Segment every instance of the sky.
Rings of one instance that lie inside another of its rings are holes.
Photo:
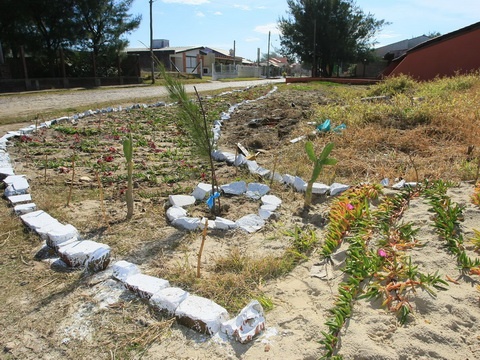
[[[235,49],[235,55],[255,61],[257,57],[257,48],[262,55],[268,53],[268,36],[270,30],[270,52],[280,49],[279,31],[277,27],[278,19],[289,16],[287,0],[153,0],[152,6],[153,22],[153,39],[168,39],[171,46],[203,46],[225,50]],[[436,32],[443,34],[451,32],[480,21],[480,0],[356,0],[355,2],[365,13],[369,13],[379,20],[384,20],[389,23],[375,36],[376,48],[399,41]],[[129,13],[142,16],[142,21],[139,28],[127,36],[130,43],[129,48],[149,47],[150,31],[150,13],[149,0],[134,0]]]

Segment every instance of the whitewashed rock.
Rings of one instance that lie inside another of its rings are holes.
[[[16,195],[10,196],[7,198],[10,202],[12,205],[16,205],[24,203],[27,203],[32,201],[31,195],[29,194],[24,194],[20,195]]]
[[[215,143],[220,139],[221,135],[221,129],[219,127],[215,127],[212,129],[213,135],[213,139]]]
[[[30,125],[30,126],[19,129],[19,132],[25,135],[27,134],[31,134],[32,133],[36,130],[36,126],[33,124],[34,125]]]
[[[227,159],[221,150],[215,150],[213,151],[212,152],[212,158],[217,161],[224,161]]]
[[[212,158],[217,161],[225,161],[232,164],[235,162],[235,154],[229,152],[218,150],[214,150],[212,153]]]
[[[232,164],[234,163],[236,159],[236,155],[234,153],[226,152],[222,152],[225,158],[224,162],[225,160],[228,164]]]
[[[226,194],[233,195],[239,195],[244,194],[247,190],[247,186],[245,182],[246,181],[237,181],[239,182],[235,182],[228,184],[227,184],[220,186],[221,190]]]
[[[330,185],[330,195],[333,196],[334,196],[349,189],[351,187],[348,185],[338,183],[334,183]]]
[[[246,162],[249,172],[253,174],[256,174],[262,177],[267,177],[270,175],[271,171],[258,165],[256,161],[250,160],[246,160]]]
[[[59,247],[57,251],[62,261],[63,261],[70,267],[87,267],[94,271],[104,270],[107,267],[110,260],[110,247],[107,245],[88,240],[84,240],[82,241],[76,241],[68,242],[64,245]]]
[[[168,313],[168,315],[174,315],[176,310],[181,303],[189,296],[188,292],[180,288],[176,287],[167,287],[153,294],[149,301],[152,306],[158,310]]]
[[[278,173],[274,173],[270,172],[267,177],[268,179],[272,179],[277,182],[282,183],[284,182],[283,177],[282,175]]]
[[[237,226],[243,230],[250,233],[253,233],[261,229],[265,224],[265,222],[259,215],[255,214],[250,214],[241,218],[236,221]]]
[[[137,265],[133,264],[124,260],[120,260],[122,261],[117,261],[112,267],[112,277],[117,280],[124,282],[128,277],[133,275],[140,274],[141,272]]]
[[[250,173],[256,173],[257,169],[258,171],[259,166],[257,162],[253,160],[246,160],[246,164]]]
[[[5,188],[4,195],[4,196],[8,198],[8,197],[13,196],[18,194],[15,190],[13,186],[14,185],[9,185]]]
[[[282,178],[284,183],[287,185],[293,185],[295,181],[295,176],[293,176],[288,174],[284,174]]]
[[[194,190],[191,195],[197,200],[203,200],[208,196],[211,194],[212,186],[211,184],[203,183],[199,183]]]
[[[18,195],[27,193],[29,186],[28,182],[25,176],[23,175],[11,175],[6,177],[3,181],[7,185],[7,189],[5,191],[5,195],[7,196]]]
[[[259,335],[265,328],[265,317],[263,309],[261,305],[257,300],[253,300],[245,307],[241,311],[237,317],[222,323],[221,330],[229,336],[233,337],[241,343],[246,343],[253,340],[254,337]]]
[[[169,195],[169,201],[172,206],[176,206],[181,207],[192,205],[194,204],[196,200],[194,196],[188,195]]]
[[[258,213],[258,214],[262,219],[266,220],[273,216],[275,211],[276,207],[272,205],[262,205],[259,210]]]
[[[259,199],[270,191],[270,187],[268,185],[259,183],[249,183],[247,187],[247,189],[246,196],[253,199]]]
[[[14,175],[14,171],[12,167],[8,166],[6,167],[0,167],[0,180],[5,178],[9,176],[13,176]]]
[[[84,265],[85,268],[92,272],[102,271],[106,269],[110,261],[110,253],[111,251],[109,247],[98,247],[94,252],[90,254]]]
[[[296,143],[306,138],[306,136],[302,136],[295,138],[291,140],[290,139],[290,143]]]
[[[29,213],[34,211],[37,210],[36,205],[35,203],[28,203],[26,204],[21,204],[14,206],[14,212],[16,215],[20,215]]]
[[[213,335],[219,331],[222,323],[229,319],[228,312],[222,307],[209,299],[193,295],[190,295],[178,306],[175,312],[175,315],[180,323],[199,332]]]
[[[215,220],[215,224],[216,228],[220,230],[224,230],[233,229],[237,227],[237,224],[233,221],[220,217],[217,216]]]
[[[247,159],[246,158],[243,154],[238,154],[235,159],[234,164],[234,166],[240,166],[246,163]]]
[[[392,186],[393,189],[400,189],[404,188],[406,181],[402,179],[403,180],[401,180],[393,185]]]
[[[261,200],[264,206],[265,205],[272,205],[276,207],[280,206],[282,202],[282,200],[276,196],[274,195],[266,195],[262,196]]]
[[[176,206],[171,206],[173,207],[168,208],[166,212],[167,218],[168,218],[170,222],[172,222],[177,219],[182,217],[186,217],[187,216],[187,212],[184,208]]]
[[[55,119],[54,120],[55,123],[61,123],[66,122],[71,119],[69,118],[71,117],[65,116]]]
[[[135,275],[128,276],[124,283],[127,288],[132,291],[138,294],[142,298],[149,299],[156,293],[161,290],[170,286],[169,281],[159,278],[143,274],[133,274]]]
[[[55,227],[46,233],[47,237],[46,241],[47,245],[55,249],[57,249],[63,243],[70,240],[79,238],[79,233],[77,229],[73,225],[69,224],[65,225],[60,224],[60,225]]]
[[[313,183],[312,188],[312,193],[315,194],[323,194],[327,193],[330,189],[330,186],[326,185],[322,183]]]
[[[186,230],[191,231],[197,229],[200,225],[200,218],[182,217],[181,218],[175,219],[172,223],[173,226]]]
[[[208,225],[207,225],[209,230],[212,230],[216,228],[216,225],[215,220],[209,220],[206,218],[204,217],[200,220],[199,229],[203,229],[205,228],[205,224],[207,223],[207,219],[208,221]]]
[[[222,112],[220,115],[221,120],[229,120],[231,117],[228,113]]]
[[[47,213],[42,210],[36,210],[38,211],[31,212],[20,216],[21,219],[27,227],[36,232],[44,239],[46,240],[46,233],[51,230],[58,226],[61,226],[61,223],[56,219],[52,217]]]
[[[300,192],[304,192],[306,188],[307,184],[303,179],[297,176],[296,176],[293,183],[293,187],[294,187],[296,191]]]
[[[12,167],[10,159],[9,154],[4,151],[5,150],[0,150],[0,167],[3,168],[10,168]]]

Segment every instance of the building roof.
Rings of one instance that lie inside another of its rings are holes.
[[[435,45],[436,44],[456,37],[475,30],[480,29],[480,22],[478,22],[468,26],[440,36],[432,38],[429,40],[421,43],[414,47],[410,49],[404,54],[398,57],[395,61],[399,60],[406,56],[407,54],[421,49],[426,47]]]
[[[389,53],[393,53],[397,57],[401,55],[410,49],[416,46],[421,43],[422,43],[431,39],[430,37],[425,35],[420,36],[409,39],[406,39],[390,44],[374,49],[377,56],[382,57]]]
[[[182,46],[178,47],[172,47],[154,48],[153,51],[158,52],[167,52],[180,53],[193,50],[199,49],[203,50],[205,48],[202,46]],[[141,48],[127,48],[126,51],[129,52],[149,52],[151,48],[145,47]]]

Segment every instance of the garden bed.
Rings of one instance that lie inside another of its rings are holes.
[[[276,216],[259,232],[209,230],[201,263],[202,279],[195,279],[197,254],[201,243],[201,232],[188,232],[172,227],[165,215],[170,194],[189,194],[199,182],[209,182],[206,162],[194,156],[186,132],[177,126],[175,105],[98,114],[22,136],[8,149],[18,174],[25,174],[30,181],[32,196],[39,207],[63,222],[75,225],[84,237],[110,245],[115,260],[126,260],[138,264],[144,273],[165,278],[195,294],[211,298],[234,314],[253,297],[260,299],[267,311],[267,329],[256,342],[246,345],[211,340],[175,324],[150,310],[101,274],[86,279],[77,272],[61,271],[33,258],[41,243],[29,234],[17,245],[2,248],[5,267],[14,272],[10,285],[1,283],[6,292],[15,288],[17,298],[5,302],[24,317],[12,314],[4,318],[6,331],[1,340],[6,356],[29,358],[47,353],[53,358],[72,357],[81,350],[83,358],[103,357],[164,359],[169,358],[318,358],[325,354],[325,335],[340,290],[349,276],[334,266],[329,280],[311,275],[320,265],[339,198],[317,194],[310,209],[303,209],[303,195],[280,183],[251,174],[247,169],[216,162],[219,185],[238,181],[266,183],[283,202]],[[350,97],[343,96],[341,87],[295,85],[286,85],[263,100],[243,103],[224,124],[218,148],[235,153],[238,142],[247,147],[261,167],[308,179],[312,168],[303,148],[304,141],[293,143],[289,140],[304,136],[314,141],[317,152],[330,140],[336,144],[331,155],[339,161],[337,166],[326,168],[318,180],[330,185],[333,181],[354,185],[365,182],[376,184],[388,177],[390,185],[402,178],[412,182],[441,179],[456,181],[475,179],[475,153],[467,154],[468,146],[474,144],[477,118],[444,113],[436,117],[415,116],[429,100],[411,102],[399,113],[397,104],[375,104],[357,109],[368,120],[363,123],[348,122],[346,109],[358,107],[367,92],[364,87],[350,88]],[[398,250],[423,274],[436,274],[445,282],[443,289],[418,287],[400,295],[403,302],[354,298],[351,315],[335,334],[340,340],[336,348],[346,359],[379,357],[387,359],[409,358],[476,358],[480,352],[479,333],[474,327],[480,316],[478,305],[478,275],[470,269],[459,271],[456,253],[443,241],[447,235],[438,233],[431,212],[431,194],[419,189],[393,217],[390,227],[397,228],[412,221],[418,246],[406,246]],[[474,191],[473,183],[450,187],[446,194],[454,203],[464,207],[461,218],[453,219],[464,242],[458,245],[474,260],[476,246],[469,243],[480,218],[480,209],[470,201]],[[215,117],[245,99],[253,100],[271,91],[267,86],[203,99],[207,112]],[[126,222],[126,168],[121,143],[130,130],[134,140],[134,217]],[[357,231],[372,238],[369,246],[387,261],[392,259],[386,244],[378,241],[386,236],[377,227],[352,227],[342,232],[336,255],[346,248]],[[365,221],[400,191],[382,190],[378,198],[356,203],[356,197],[348,198],[342,211],[361,211]],[[259,208],[257,202],[240,197],[223,197],[223,216],[236,219]],[[341,133],[312,133],[328,116],[335,125],[346,122],[347,128]],[[189,210],[192,215],[208,216],[207,204],[199,202]],[[44,316],[30,312],[32,306],[53,315],[38,325],[33,324]],[[390,310],[400,303],[410,309],[402,326],[402,314]],[[475,86],[460,99],[478,97]],[[19,232],[13,223],[6,231]],[[395,281],[408,281],[398,276]]]

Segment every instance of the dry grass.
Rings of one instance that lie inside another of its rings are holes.
[[[49,142],[41,140],[34,146],[24,142],[12,149],[17,173],[28,173],[36,205],[64,223],[72,223],[88,238],[99,239],[113,248],[116,257],[142,264],[149,274],[167,278],[172,284],[213,299],[233,313],[241,308],[253,297],[258,298],[268,307],[270,302],[262,292],[262,285],[271,279],[283,276],[320,244],[306,240],[308,232],[286,234],[285,221],[297,216],[313,223],[320,228],[323,220],[321,214],[328,206],[328,201],[317,199],[314,215],[298,212],[301,195],[277,183],[271,184],[273,193],[284,200],[284,214],[253,240],[245,234],[226,234],[213,231],[208,234],[200,279],[195,274],[196,256],[201,236],[195,232],[187,233],[172,228],[165,217],[165,207],[170,193],[187,193],[201,180],[204,164],[189,168],[189,148],[181,129],[177,130],[173,110],[160,109],[117,114],[115,119],[105,117],[86,120],[81,127],[94,129],[114,122],[119,127],[129,122],[137,125],[137,141],[145,140],[147,145],[136,147],[136,172],[144,175],[136,178],[134,218],[129,222],[125,221],[126,208],[122,194],[123,158],[117,157],[118,176],[114,177],[101,173],[108,227],[103,218],[98,186],[93,169],[97,159],[108,153],[106,149],[119,144],[98,135],[87,136],[82,140],[91,140],[93,152],[86,152],[78,163],[78,176],[89,175],[92,182],[74,182],[71,206],[65,207],[71,173],[61,174],[57,165],[68,167],[73,152],[68,141]],[[422,84],[404,78],[399,84],[384,83],[376,88],[335,86],[316,84],[280,87],[279,94],[297,99],[310,92],[315,92],[315,98],[328,99],[306,112],[304,117],[288,135],[290,139],[309,133],[318,153],[330,140],[336,144],[331,156],[338,160],[338,165],[325,168],[318,181],[354,184],[367,181],[377,182],[386,177],[393,179],[402,177],[409,181],[428,179],[458,180],[474,180],[478,173],[480,126],[480,80],[478,74]],[[58,272],[44,262],[35,261],[35,253],[40,247],[39,239],[26,231],[4,202],[0,210],[0,276],[8,281],[1,281],[0,301],[5,304],[0,311],[0,327],[8,329],[3,337],[15,338],[15,328],[29,329],[38,340],[38,354],[44,348],[56,348],[63,335],[51,333],[63,319],[74,312],[75,300],[93,301],[89,285],[79,272]],[[77,340],[74,346],[59,349],[57,355],[116,358],[128,358],[141,353],[153,342],[168,335],[172,321],[152,312],[144,302],[133,299],[120,302],[91,318],[95,340]],[[297,175],[308,181],[313,166],[305,154],[303,141],[292,145],[278,138],[269,151],[258,158],[260,164],[279,173]],[[217,113],[246,98],[255,98],[269,89],[256,89],[251,92],[238,93],[228,98],[213,98],[210,103],[210,110]],[[217,175],[224,183],[238,180],[263,181],[245,171],[218,163]],[[315,128],[307,122],[321,123],[327,117],[336,125],[344,122],[348,128],[340,134],[310,135]],[[151,153],[150,140],[162,148],[181,149],[181,153],[159,156],[164,153]],[[363,96],[390,94],[390,101],[383,103],[361,102]],[[250,211],[250,204],[231,204],[231,215]],[[52,165],[44,178],[44,159],[47,152]],[[262,245],[268,241],[275,242],[275,251],[266,251]],[[264,110],[267,114],[276,110],[267,107],[271,101],[266,101]],[[221,256],[209,256],[216,252],[223,252]],[[45,312],[51,315],[40,322]],[[105,128],[104,132],[110,135],[112,130]],[[475,148],[467,154],[469,145]]]
[[[412,80],[403,80],[399,92],[392,91],[397,80],[393,79],[360,93],[359,88],[343,88],[341,94],[337,89],[334,95],[337,99],[334,103],[316,106],[314,115],[307,121],[321,123],[328,118],[335,126],[343,122],[348,127],[342,134],[334,135],[330,134],[315,136],[316,147],[319,152],[323,145],[331,141],[336,142],[332,156],[339,160],[334,176],[326,171],[321,180],[328,183],[333,180],[342,182],[355,183],[366,181],[377,182],[386,177],[393,179],[402,177],[410,181],[429,179],[462,180],[474,180],[479,155],[480,119],[477,105],[480,100],[480,79],[478,73],[451,79],[441,79],[428,83],[417,83]],[[303,143],[296,143],[283,151],[282,158],[289,159],[280,170],[307,178],[312,170],[303,149]],[[360,99],[369,95],[391,95],[389,100],[377,102],[365,102]],[[297,130],[293,137],[311,133],[314,128],[305,122]],[[474,148],[473,153],[467,153],[470,145]]]

